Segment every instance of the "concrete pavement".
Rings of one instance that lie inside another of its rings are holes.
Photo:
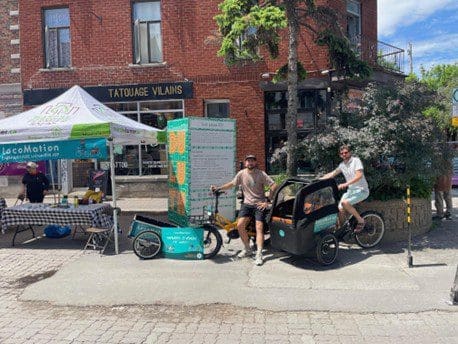
[[[311,261],[293,259],[276,252],[267,253],[269,258],[264,266],[256,269],[249,259],[239,260],[234,257],[241,245],[236,241],[224,246],[220,256],[214,261],[179,261],[164,259],[141,261],[132,253],[130,241],[123,237],[121,241],[121,254],[101,256],[93,251],[83,254],[84,237],[27,241],[27,233],[21,233],[22,244],[11,248],[11,230],[0,237],[0,343],[7,343],[197,343],[398,343],[458,343],[458,308],[447,303],[452,280],[451,273],[457,262],[457,220],[442,221],[427,235],[415,238],[413,248],[414,268],[407,269],[405,243],[394,244],[366,252],[353,247],[343,247],[336,266],[325,269]],[[124,230],[132,218],[132,213],[124,212],[121,222]]]
[[[213,303],[230,304],[239,307],[252,307],[274,311],[297,310],[377,312],[414,312],[439,309],[454,312],[458,309],[449,305],[451,285],[454,280],[458,258],[458,238],[457,213],[455,209],[453,221],[444,220],[435,224],[435,228],[428,234],[414,239],[413,252],[414,268],[407,268],[406,243],[389,244],[373,250],[362,250],[355,246],[342,244],[337,263],[325,269],[313,261],[289,256],[281,252],[265,250],[266,261],[263,267],[254,267],[252,259],[239,259],[235,256],[241,248],[239,239],[224,245],[219,255],[213,260],[201,261],[182,261],[166,259],[158,259],[147,261],[139,260],[131,251],[131,241],[124,236],[133,214],[126,213],[120,221],[125,229],[121,241],[121,255],[109,255],[87,254],[66,265],[50,278],[31,285],[23,293],[20,300],[46,301],[54,304],[83,306],[94,305],[151,304],[198,305]],[[38,247],[53,240],[44,238],[32,244]],[[146,208],[151,209],[156,200],[145,200]],[[136,202],[131,199],[126,201],[126,208]],[[59,284],[58,290],[52,287]]]

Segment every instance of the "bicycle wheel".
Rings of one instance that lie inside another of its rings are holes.
[[[210,259],[214,257],[220,250],[222,245],[222,239],[221,235],[216,227],[211,225],[203,225],[204,233],[204,259]]]
[[[363,248],[371,248],[377,245],[382,239],[385,232],[385,226],[384,221],[381,215],[376,212],[372,211],[361,213],[361,217],[364,219],[365,223],[364,229],[360,232],[355,234],[355,239],[358,245]]]
[[[149,230],[142,232],[136,236],[133,242],[133,248],[134,252],[139,258],[144,259],[152,259],[160,252],[162,244],[159,236],[156,232]]]
[[[324,235],[318,240],[316,248],[316,256],[319,263],[323,265],[331,265],[336,260],[338,253],[339,247],[339,243],[336,237],[333,234],[329,233]]]

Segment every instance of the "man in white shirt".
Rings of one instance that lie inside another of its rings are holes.
[[[364,175],[362,161],[357,157],[353,157],[349,145],[344,145],[339,148],[339,153],[343,161],[339,165],[336,169],[320,178],[321,179],[329,179],[335,177],[341,173],[344,175],[346,182],[338,185],[338,190],[347,190],[343,195],[340,201],[339,206],[340,214],[339,218],[343,220],[345,211],[349,213],[355,217],[358,222],[354,232],[361,232],[364,227],[364,220],[353,206],[354,205],[366,199],[369,195],[369,190],[367,182]]]

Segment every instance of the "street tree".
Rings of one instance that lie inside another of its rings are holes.
[[[301,63],[298,54],[298,39],[301,28],[311,34],[318,45],[327,47],[331,65],[337,75],[346,78],[357,77],[364,78],[369,76],[371,71],[368,65],[360,60],[351,47],[339,25],[339,19],[337,13],[328,6],[318,6],[314,0],[224,0],[219,6],[221,13],[215,17],[222,38],[221,45],[218,55],[223,57],[228,65],[239,64],[248,61],[258,61],[262,59],[261,48],[266,48],[272,59],[279,56],[280,31],[287,28],[288,32],[288,55],[287,64],[278,70],[275,80],[285,77],[287,85],[288,99],[288,105],[286,117],[286,125],[288,150],[287,159],[287,174],[293,176],[297,174],[297,129],[298,81],[306,77],[306,72]]]
[[[446,130],[450,136],[456,135],[457,129],[451,127],[452,99],[452,93],[455,88],[458,88],[458,63],[452,64],[442,64],[434,66],[429,69],[421,68],[421,77],[420,82],[426,85],[436,93],[436,101],[424,111],[425,115],[429,117],[434,118],[441,128]]]

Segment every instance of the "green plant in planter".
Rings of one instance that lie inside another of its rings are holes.
[[[429,198],[436,176],[441,173],[448,154],[443,133],[434,120],[423,115],[422,111],[430,106],[434,99],[434,93],[418,83],[384,86],[368,85],[362,103],[357,111],[350,111],[345,114],[345,121],[335,120],[324,131],[302,141],[299,149],[303,159],[309,160],[318,172],[330,171],[336,167],[340,161],[338,155],[338,147],[343,144],[350,144],[354,154],[362,159],[365,169],[365,174],[371,190],[371,199],[379,200],[400,199],[405,195],[406,186],[410,185],[413,197]]]

